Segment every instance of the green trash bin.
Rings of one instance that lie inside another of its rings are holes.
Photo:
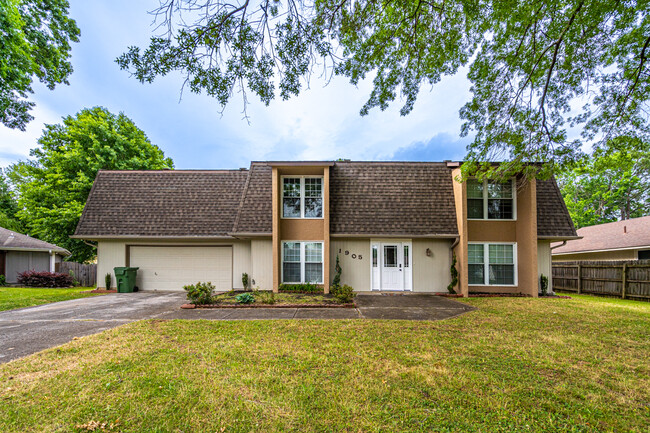
[[[116,278],[117,291],[120,293],[131,293],[138,290],[135,288],[136,278],[137,272],[139,268],[137,267],[115,267],[114,271]]]

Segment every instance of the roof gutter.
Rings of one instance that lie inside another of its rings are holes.
[[[551,251],[557,248],[560,248],[566,245],[568,241],[566,240],[564,240],[561,244],[553,246],[550,249]]]
[[[132,239],[143,240],[232,240],[233,236],[154,236],[132,235],[73,235],[69,237],[73,239],[88,240],[92,241],[95,240],[128,240]]]
[[[338,233],[334,234],[330,234],[330,237],[335,238],[400,238],[423,239],[456,239],[460,236],[456,234],[428,234],[424,235],[400,234],[375,234],[371,233],[367,234],[353,234]]]
[[[70,256],[71,254],[70,252],[64,249],[59,250],[51,248],[40,248],[8,247],[0,246],[0,250],[5,251],[14,251],[37,252],[46,252],[50,254],[53,252],[62,255],[66,256]]]

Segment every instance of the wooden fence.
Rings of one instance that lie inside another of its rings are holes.
[[[585,261],[563,262],[552,262],[552,277],[553,290],[619,297],[623,299],[629,299],[650,300],[650,261]]]
[[[56,263],[56,271],[62,273],[69,274],[71,270],[74,274],[74,277],[81,285],[87,287],[96,285],[97,269],[97,264],[87,264],[72,262],[66,262]]]

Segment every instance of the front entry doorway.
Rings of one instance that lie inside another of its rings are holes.
[[[412,290],[412,245],[411,241],[388,241],[384,242],[371,242],[372,290],[399,291],[408,291]]]

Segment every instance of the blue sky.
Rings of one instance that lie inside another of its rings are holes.
[[[154,84],[140,84],[113,61],[131,45],[145,47],[153,31],[152,18],[147,12],[159,3],[155,0],[137,1],[127,0],[105,1],[71,0],[70,14],[81,28],[81,41],[73,46],[71,61],[75,70],[69,78],[70,86],[61,85],[52,91],[35,82],[33,99],[36,103],[35,118],[24,133],[0,126],[0,167],[28,158],[30,149],[36,146],[44,124],[60,123],[62,117],[75,114],[83,108],[101,105],[113,112],[124,112],[175,162],[176,168],[230,168],[247,167],[251,160],[306,160],[348,158],[358,160],[429,160],[462,159],[469,140],[459,138],[460,124],[458,109],[471,98],[465,70],[444,79],[434,87],[424,86],[412,113],[405,117],[399,116],[400,100],[384,112],[374,110],[363,118],[358,113],[372,89],[369,80],[354,87],[343,78],[336,78],[328,85],[314,78],[300,96],[287,101],[275,100],[268,108],[250,94],[248,112],[250,123],[243,119],[241,97],[235,94],[222,115],[220,105],[211,97],[185,92],[180,100],[181,76],[177,74],[158,79]]]

